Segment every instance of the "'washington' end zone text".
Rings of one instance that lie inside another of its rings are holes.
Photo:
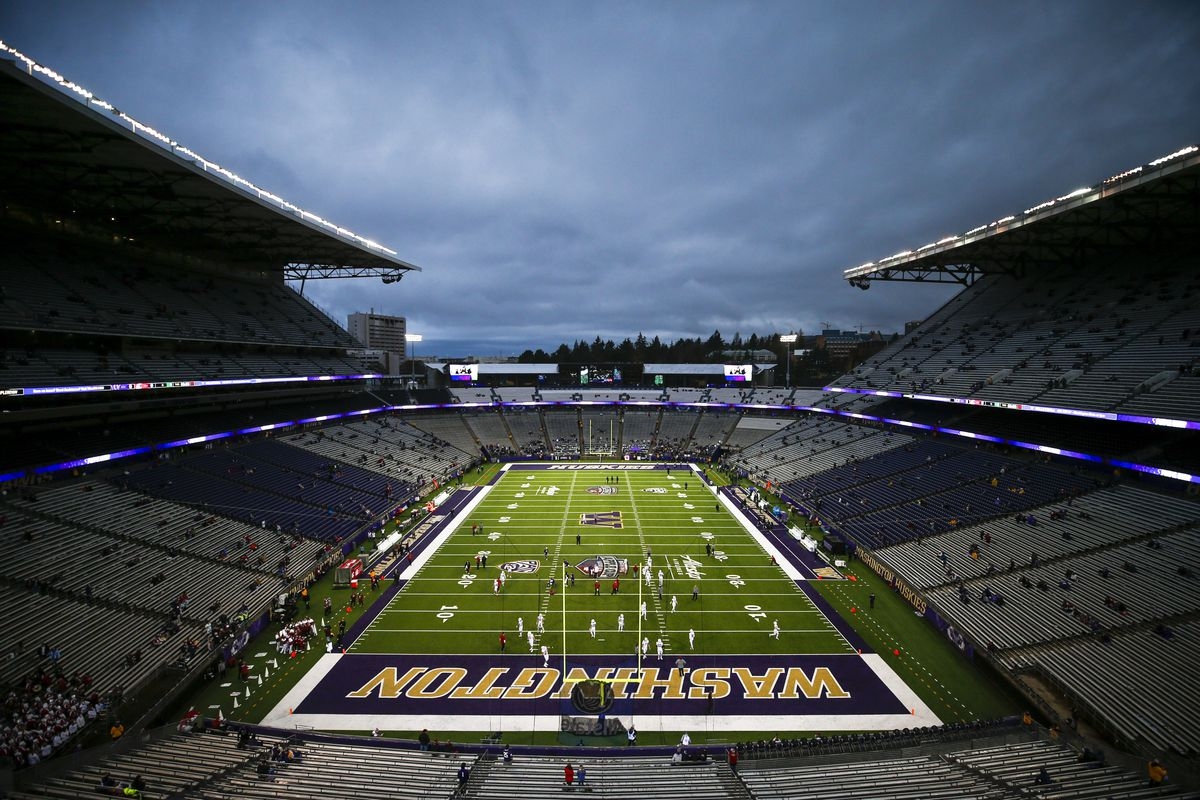
[[[347,694],[348,700],[365,698],[426,700],[437,699],[486,700],[528,700],[541,698],[566,699],[575,683],[590,679],[607,682],[616,698],[676,700],[737,697],[745,700],[796,699],[848,699],[852,696],[842,686],[828,667],[820,666],[808,672],[799,667],[768,667],[757,673],[749,667],[703,667],[690,670],[628,667],[598,667],[590,671],[580,668],[570,668],[564,683],[561,670],[551,667],[490,667],[482,677],[473,679],[468,668],[453,666],[430,667],[413,666],[406,669],[386,666],[358,689]]]

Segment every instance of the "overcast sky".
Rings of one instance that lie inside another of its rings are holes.
[[[880,282],[864,293],[842,281],[841,270],[986,223],[1200,140],[1200,2],[844,2],[713,3],[461,2],[13,2],[0,2],[0,38],[201,154],[303,207],[388,247],[425,270],[387,287],[376,280],[310,282],[305,294],[337,318],[368,309],[408,317],[410,331],[424,334],[418,355],[509,355],[574,339],[707,336],[858,327],[890,331],[928,315],[951,295],[947,288]]]

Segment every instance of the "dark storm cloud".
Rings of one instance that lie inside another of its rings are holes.
[[[286,198],[395,249],[426,270],[387,288],[369,280],[309,283],[309,296],[337,317],[368,308],[407,316],[428,354],[509,354],[577,339],[692,336],[857,326],[893,330],[932,311],[951,294],[946,288],[879,283],[865,294],[842,281],[840,270],[988,222],[1200,139],[1200,15],[1191,3],[783,3],[132,4],[25,4],[0,10],[0,36],[186,144]]]

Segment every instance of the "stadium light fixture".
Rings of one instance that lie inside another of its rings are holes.
[[[415,358],[416,354],[416,343],[423,341],[423,335],[414,333],[405,333],[406,348],[410,342],[412,345],[411,357],[406,356],[410,362],[412,369],[411,374],[415,380],[416,374]]]
[[[779,336],[779,341],[787,345],[786,381],[785,388],[790,389],[790,369],[792,357],[792,348],[798,339],[798,334],[793,333],[783,334]]]

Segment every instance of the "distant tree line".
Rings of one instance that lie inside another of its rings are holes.
[[[578,339],[571,345],[563,343],[551,353],[541,349],[525,350],[517,360],[522,363],[573,363],[580,364],[609,362],[628,363],[702,363],[726,360],[722,353],[728,350],[748,352],[767,348],[782,357],[785,349],[778,339],[778,335],[764,336],[753,334],[745,340],[737,333],[727,342],[718,329],[708,338],[681,338],[665,344],[657,335],[648,339],[642,332],[632,339],[627,337],[618,344],[612,340],[603,340],[598,336],[590,343]]]
[[[767,335],[752,334],[744,339],[736,332],[731,340],[726,341],[718,329],[708,338],[684,338],[665,343],[657,336],[650,338],[639,332],[635,338],[626,338],[619,343],[597,337],[591,342],[577,340],[572,344],[561,343],[553,352],[527,349],[517,358],[520,363],[594,364],[611,363],[628,364],[661,363],[742,363],[750,357],[738,357],[738,353],[748,354],[757,350],[768,350],[773,353],[777,369],[776,379],[781,383],[786,372],[787,346],[779,341],[779,333]],[[877,337],[835,357],[826,350],[820,336],[806,336],[800,333],[799,340],[791,347],[793,360],[791,372],[794,385],[820,385],[849,370],[896,338],[898,334]]]

